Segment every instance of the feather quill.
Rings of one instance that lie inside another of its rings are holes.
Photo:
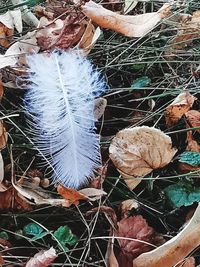
[[[36,54],[28,57],[27,59],[30,70],[29,85],[25,97],[25,109],[29,116],[29,122],[32,135],[32,139],[36,147],[45,157],[52,167],[54,180],[68,187],[74,188],[78,188],[86,184],[92,175],[94,168],[99,167],[100,163],[99,143],[99,139],[95,132],[94,105],[94,101],[95,97],[101,95],[105,88],[104,83],[97,72],[86,58],[84,58],[80,52],[71,50],[67,52],[62,51],[49,54]]]

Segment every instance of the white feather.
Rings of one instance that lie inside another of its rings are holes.
[[[104,83],[100,80],[98,72],[94,70],[90,62],[83,57],[80,52],[74,51],[65,52],[54,52],[48,55],[42,54],[33,55],[28,57],[28,63],[31,74],[29,78],[30,83],[25,98],[25,106],[27,113],[31,116],[29,120],[35,146],[45,157],[54,169],[53,179],[68,187],[77,188],[87,183],[92,174],[94,169],[100,165],[99,141],[95,131],[95,124],[93,111],[94,105],[94,98],[102,93],[104,89]]]

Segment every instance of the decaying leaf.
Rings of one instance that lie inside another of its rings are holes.
[[[123,201],[120,205],[120,212],[121,218],[126,218],[130,215],[130,211],[133,209],[137,210],[139,207],[139,203],[134,199],[130,199]]]
[[[57,187],[57,191],[62,197],[70,202],[70,204],[78,205],[79,204],[79,200],[88,200],[88,197],[83,194],[80,193],[74,189],[70,188],[67,188],[61,185],[58,185]]]
[[[56,258],[57,257],[55,249],[52,246],[50,249],[45,251],[41,251],[34,255],[34,257],[29,260],[26,264],[25,266],[28,267],[48,267]]]
[[[137,127],[125,129],[117,133],[117,134],[113,139],[109,148],[110,157],[114,164],[125,180],[128,186],[131,190],[137,186],[140,182],[142,180],[137,178],[143,177],[151,172],[152,170],[164,167],[168,164],[176,153],[176,149],[172,148],[171,138],[165,134],[161,131],[152,127],[143,126],[141,127]]]
[[[12,35],[13,37],[14,30],[12,29],[7,28],[3,23],[0,23],[0,45],[5,48],[9,47],[10,44],[12,40]]]
[[[3,180],[4,176],[4,163],[1,152],[0,153],[0,193],[1,191],[1,184]]]
[[[37,39],[35,38],[35,34],[34,32],[30,33],[32,32],[28,33],[21,39],[22,40],[16,42],[11,46],[8,49],[4,55],[0,55],[0,69],[5,67],[8,66],[15,66],[18,62],[20,65],[20,63],[24,64],[25,63],[24,59],[24,55],[28,53],[37,53],[39,50],[40,49],[37,44]]]
[[[6,26],[7,28],[12,29],[16,28],[16,30],[20,33],[21,33],[23,28],[22,21],[21,11],[19,9],[17,10],[10,10],[3,14],[0,14],[0,22]]]
[[[180,263],[175,266],[177,267],[195,267],[195,261],[194,257],[190,257],[185,259]]]
[[[87,24],[87,26],[84,33],[79,42],[77,45],[77,47],[81,48],[86,56],[87,55],[88,55],[92,48],[93,48],[101,33],[101,31],[99,27],[95,28],[91,21]]]
[[[132,267],[132,261],[139,255],[143,253],[151,250],[155,248],[153,244],[155,235],[154,229],[149,226],[148,225],[146,221],[141,215],[136,215],[138,216],[134,216],[126,218],[125,218],[118,222],[118,229],[115,233],[116,238],[117,237],[123,237],[119,239],[118,238],[118,242],[120,247],[120,253],[116,253],[116,256],[118,260],[119,266]],[[125,238],[131,238],[134,240],[128,240]]]
[[[5,263],[5,262],[1,254],[0,255],[0,265],[6,264]]]
[[[97,118],[97,120],[101,118],[103,116],[105,109],[107,105],[107,100],[104,98],[100,97],[100,98],[95,99],[94,108],[94,116],[96,120]]]
[[[125,35],[129,37],[140,37],[145,35],[157,25],[159,21],[160,21],[164,18],[169,15],[170,11],[170,5],[166,4],[157,12],[148,13],[134,16],[123,15],[113,12],[90,0],[90,1],[85,3],[82,7],[83,13],[95,23],[104,28],[110,29]]]
[[[197,141],[193,139],[192,132],[193,131],[188,131],[187,134],[187,144],[188,142],[186,150],[190,151],[199,152],[200,152],[200,146]]]
[[[188,123],[190,126],[195,128],[196,127],[200,127],[200,112],[196,110],[189,110],[185,115]],[[200,129],[196,129],[196,130],[200,135]]]
[[[113,247],[114,247],[114,238],[110,239],[109,238],[108,242],[106,254],[105,259],[106,262],[108,267],[120,267],[116,258]]]
[[[11,186],[8,188],[4,188],[4,192],[2,189],[0,193],[0,210],[11,210],[9,209],[16,210],[24,210],[28,211],[32,210],[32,206],[22,196]]]
[[[61,185],[58,185],[57,188],[58,193],[65,199],[69,201],[70,204],[78,205],[79,204],[79,200],[86,200],[95,201],[100,198],[104,195],[106,195],[106,193],[102,190],[94,188],[85,188],[78,191],[74,189],[70,188],[67,188]]]
[[[5,128],[3,121],[0,121],[0,150],[2,150],[6,145],[8,137],[8,134]]]
[[[190,222],[186,225],[184,229],[174,237],[159,247],[149,252],[142,254],[133,261],[133,267],[148,267],[152,266],[161,267],[165,266],[166,267],[171,267],[182,261],[193,249],[200,245],[200,203],[198,206]]]
[[[186,48],[189,44],[191,44],[194,39],[200,37],[199,25],[200,21],[200,11],[198,10],[191,15],[193,16],[188,15],[187,17],[185,16],[178,25],[178,29],[177,34],[171,41],[170,44],[169,51],[172,50],[173,52],[177,52],[177,50],[181,50]]]
[[[187,112],[189,111],[193,104],[196,99],[196,98],[187,91],[183,91],[185,92],[180,93],[169,106],[167,106],[165,113],[165,115],[166,123],[168,127],[173,125],[177,123],[180,118]]]
[[[84,32],[84,23],[82,19],[75,13],[77,12],[73,12],[69,15],[64,19],[66,20],[58,19],[54,21],[49,21],[46,17],[42,17],[38,26],[38,28],[43,28],[40,30],[38,30],[36,36],[38,45],[39,45],[41,50],[46,50],[58,48],[65,49],[71,47],[79,41]]]

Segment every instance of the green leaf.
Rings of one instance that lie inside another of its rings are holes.
[[[195,189],[189,186],[186,186],[180,183],[179,184],[171,185],[165,188],[164,191],[172,206],[174,207],[189,206],[193,204],[195,202],[199,202],[200,200],[200,188],[197,188]]]
[[[2,231],[0,233],[0,238],[6,240],[10,239],[9,238],[8,234],[6,233],[8,232]]]
[[[144,63],[140,64],[133,64],[131,68],[136,71],[141,71],[139,70],[145,69],[143,68],[147,65]]]
[[[44,231],[44,229],[42,227],[35,223],[30,223],[25,226],[24,225],[23,232],[25,236],[33,236],[32,240],[35,241],[42,238],[50,233],[46,232],[48,231]]]
[[[148,86],[151,82],[151,79],[146,76],[142,76],[144,77],[141,77],[137,79],[134,81],[133,82],[131,86],[132,89],[140,89],[140,88]]]
[[[62,226],[57,229],[54,233],[55,238],[60,242],[63,247],[65,247],[66,244],[71,246],[76,244],[78,240],[76,236],[72,233],[71,229],[66,225],[64,226]]]
[[[194,167],[196,167],[200,165],[200,154],[199,152],[185,151],[187,152],[183,152],[180,156],[179,161],[183,163],[186,163]]]

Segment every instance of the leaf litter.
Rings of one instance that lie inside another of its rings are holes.
[[[198,232],[199,226],[199,204],[199,184],[198,180],[199,156],[199,96],[192,87],[198,88],[198,67],[196,62],[192,65],[187,65],[187,71],[174,62],[158,62],[163,66],[158,68],[156,61],[158,57],[157,50],[164,48],[160,55],[165,59],[168,52],[176,56],[178,50],[184,53],[193,46],[198,38],[199,11],[195,10],[183,16],[180,8],[181,19],[171,41],[163,30],[174,13],[174,7],[167,3],[163,5],[147,1],[125,1],[125,8],[119,3],[97,3],[93,1],[69,4],[64,1],[51,0],[42,2],[33,0],[31,10],[27,9],[30,5],[12,9],[0,14],[0,43],[3,50],[0,56],[0,63],[3,84],[18,84],[22,74],[26,74],[27,66],[25,55],[32,53],[49,53],[56,49],[82,49],[84,54],[92,59],[104,72],[110,87],[107,95],[95,100],[94,109],[98,132],[101,136],[102,167],[97,170],[89,187],[77,191],[60,185],[47,184],[43,187],[43,177],[38,177],[39,172],[48,177],[48,169],[37,170],[31,174],[28,170],[37,160],[30,151],[29,144],[24,145],[26,133],[22,138],[19,129],[22,118],[15,123],[12,117],[13,107],[19,107],[21,93],[19,87],[14,92],[7,86],[4,97],[1,89],[3,113],[8,111],[8,116],[2,116],[8,126],[1,122],[0,193],[0,208],[5,217],[1,216],[0,228],[5,228],[8,238],[3,244],[14,247],[17,242],[13,235],[21,238],[21,244],[25,244],[25,236],[40,252],[31,251],[28,261],[23,260],[24,266],[47,266],[55,261],[62,265],[66,260],[87,264],[87,261],[99,262],[105,255],[108,266],[150,266],[194,266],[200,263],[198,256],[187,257],[200,243]],[[185,206],[196,211],[188,223],[184,225]],[[7,251],[1,250],[0,264],[9,263]],[[11,212],[17,212],[16,221],[9,217]],[[181,214],[178,224],[175,217],[177,209]],[[156,62],[148,62],[150,53]],[[12,149],[15,157],[9,157]],[[186,73],[192,73],[192,80]],[[108,245],[106,253],[104,244]],[[16,4],[21,1],[11,1]],[[5,222],[8,217],[10,222]],[[16,250],[15,254],[21,253]]]

